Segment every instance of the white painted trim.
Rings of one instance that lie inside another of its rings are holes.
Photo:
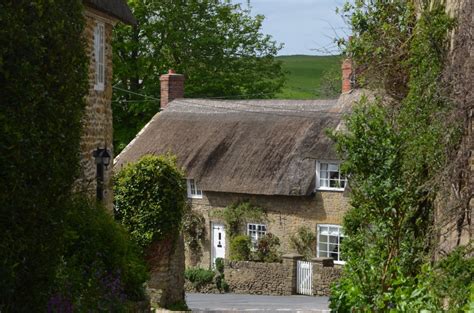
[[[189,178],[186,180],[187,184],[187,194],[188,198],[195,199],[202,199],[203,197],[203,193],[201,189],[197,189],[199,188],[197,183],[196,180],[192,179],[193,178]],[[194,187],[195,191],[200,191],[200,194],[192,194],[191,189],[191,179],[194,183]]]
[[[107,63],[106,56],[106,34],[105,25],[102,21],[97,21],[94,30],[94,71],[95,75],[94,80],[94,90],[99,91],[104,91],[105,87],[106,77],[106,67]]]
[[[320,227],[337,227],[339,230],[339,237],[338,242],[339,248],[340,250],[340,237],[344,237],[346,237],[343,235],[341,236],[342,230],[342,225],[332,224],[317,224],[316,227],[316,256],[319,257],[320,257],[319,243],[319,238],[320,230],[319,232]],[[334,264],[343,265],[347,262],[344,261],[334,260]],[[339,255],[341,253],[339,249]],[[328,240],[328,245],[329,243],[329,238]]]
[[[317,160],[316,163],[316,176],[315,191],[335,191],[342,192],[345,190],[345,186],[344,188],[326,187],[321,187],[320,184],[320,167],[321,163],[328,163],[337,164],[339,165],[343,162],[339,160]],[[348,182],[347,177],[345,180],[346,184],[344,185],[347,186]],[[340,171],[340,166],[339,168],[339,173]]]

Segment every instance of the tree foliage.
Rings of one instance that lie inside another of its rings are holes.
[[[120,151],[159,109],[160,82],[158,77],[171,69],[186,75],[185,97],[269,98],[279,91],[283,84],[283,72],[279,61],[275,57],[280,48],[269,36],[261,33],[263,16],[251,16],[249,11],[227,1],[210,0],[200,1],[196,0],[186,1],[167,0],[163,1],[134,0],[128,2],[138,22],[137,27],[120,26],[116,27],[114,37],[114,85],[118,88],[114,92],[114,100],[113,105],[116,146]]]
[[[345,5],[346,12],[350,14],[355,36],[348,44],[348,51],[355,61],[359,84],[386,92],[390,97],[363,98],[346,119],[347,132],[335,134],[338,149],[345,159],[343,170],[351,176],[351,208],[344,218],[344,230],[346,237],[342,245],[342,251],[346,264],[342,279],[333,289],[330,307],[339,312],[361,311],[366,312],[413,312],[422,310],[439,311],[443,306],[442,300],[447,299],[453,312],[467,303],[447,292],[446,286],[451,280],[440,279],[439,270],[432,263],[436,242],[433,230],[436,197],[440,187],[439,177],[447,163],[448,152],[454,149],[459,141],[459,127],[450,118],[453,107],[446,95],[446,89],[442,82],[442,74],[446,52],[446,37],[454,22],[446,14],[443,6],[437,2],[415,9],[414,1],[392,1],[356,1],[354,5]],[[472,268],[458,277],[457,293],[465,294],[471,284]],[[461,258],[452,258],[461,262]]]
[[[176,234],[180,229],[186,201],[185,181],[182,172],[177,168],[175,158],[170,156],[158,156],[146,155],[135,163],[127,164],[114,178],[114,186],[116,217],[129,231],[133,240],[143,248],[149,247],[151,243],[164,239]]]
[[[47,299],[53,285],[62,245],[64,215],[69,209],[68,204],[72,186],[78,172],[78,155],[84,99],[87,89],[86,58],[82,37],[84,23],[82,1],[76,0],[48,1],[44,0],[30,1],[1,1],[0,6],[0,172],[0,305],[0,311],[45,311]]]

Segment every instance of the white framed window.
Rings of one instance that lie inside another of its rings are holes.
[[[258,240],[265,235],[267,230],[267,226],[264,224],[247,223],[247,234],[251,239],[252,244],[255,249],[257,246]]]
[[[317,226],[317,257],[330,257],[334,259],[334,263],[339,264],[344,264],[342,257],[341,259],[340,246],[344,237],[343,231],[341,226],[337,225],[322,224]]]
[[[328,190],[343,191],[347,184],[347,180],[345,176],[341,174],[340,169],[340,162],[330,161],[317,161],[316,168],[316,190]]]
[[[197,183],[194,179],[187,179],[187,190],[188,198],[196,198],[201,199],[203,196],[202,190],[199,187]]]
[[[104,91],[105,81],[105,63],[106,65],[105,58],[105,25],[99,21],[94,28],[94,49],[95,71],[95,80],[94,89],[100,91]]]

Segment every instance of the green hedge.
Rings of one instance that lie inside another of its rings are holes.
[[[116,175],[114,189],[115,199],[116,217],[130,232],[133,240],[142,248],[146,248],[153,242],[174,234],[180,229],[186,201],[186,191],[183,173],[177,168],[175,158],[170,156],[156,156],[148,155],[141,158],[138,162],[129,164]]]
[[[84,100],[87,90],[87,58],[84,51],[84,41],[82,37],[84,22],[82,0],[7,0],[0,3],[0,202],[0,311],[43,311],[54,283],[54,274],[61,255],[64,216],[70,209],[67,204],[71,188],[78,172],[79,159],[78,155]]]
[[[230,259],[236,261],[246,261],[250,260],[251,252],[251,240],[249,236],[243,235],[238,235],[231,239],[230,246]]]
[[[130,301],[140,301],[145,299],[144,284],[147,279],[148,275],[144,261],[140,256],[140,249],[132,243],[126,230],[114,220],[111,214],[82,198],[78,198],[73,204],[75,209],[66,214],[66,242],[64,254],[56,275],[56,285],[55,292],[48,304],[48,310],[61,312],[70,304],[76,311],[104,311],[123,312],[125,304]]]

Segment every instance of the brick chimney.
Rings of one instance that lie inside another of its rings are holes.
[[[343,61],[342,66],[342,93],[346,93],[352,90],[354,86],[353,85],[353,77],[352,60],[349,58],[347,58]]]
[[[165,74],[160,77],[161,87],[161,100],[160,104],[161,110],[166,109],[169,103],[175,99],[180,98],[184,98],[184,79],[185,81],[184,75],[176,74],[174,70],[170,69],[167,74]]]

